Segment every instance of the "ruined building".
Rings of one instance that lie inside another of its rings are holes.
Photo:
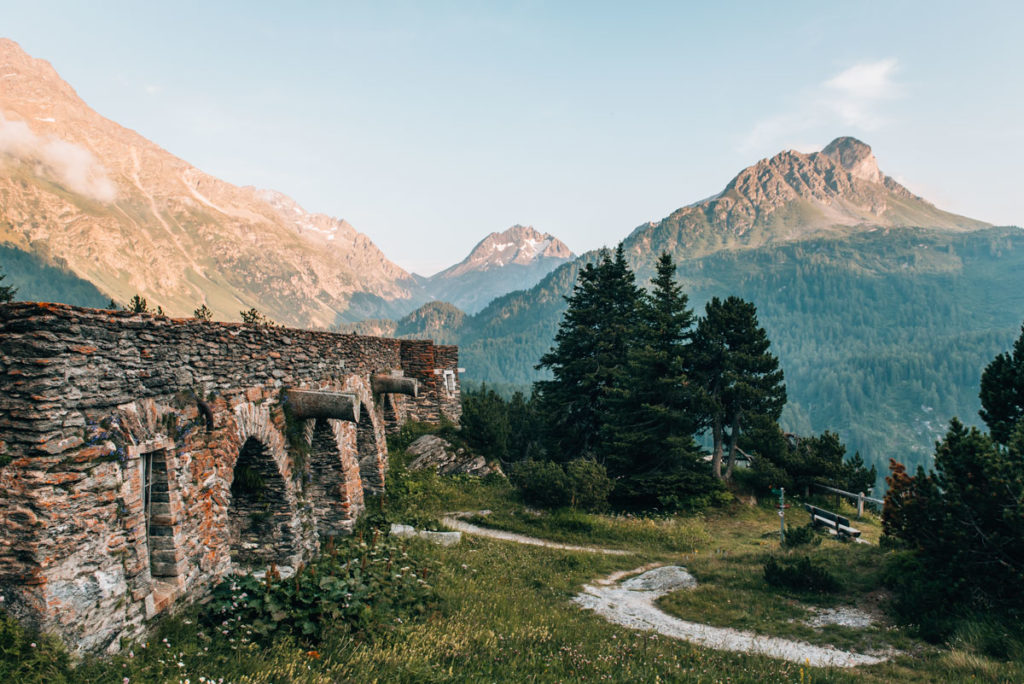
[[[407,420],[458,422],[460,393],[457,348],[420,340],[398,340],[280,328],[204,322],[50,304],[18,303],[0,306],[0,590],[9,613],[62,637],[75,651],[116,649],[120,638],[141,634],[145,620],[178,604],[197,599],[234,568],[275,565],[295,568],[317,550],[322,539],[349,532],[364,505],[364,494],[382,491],[387,463],[385,435]]]

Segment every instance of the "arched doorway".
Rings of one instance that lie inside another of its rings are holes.
[[[309,463],[310,480],[306,490],[309,500],[313,505],[315,521],[321,539],[349,533],[363,507],[363,494],[357,459],[355,426],[348,422],[316,418],[312,433]]]
[[[271,563],[288,563],[295,552],[294,514],[289,505],[289,497],[285,481],[265,444],[250,436],[241,447],[233,472],[228,510],[228,527],[232,563],[245,567],[263,567]]]

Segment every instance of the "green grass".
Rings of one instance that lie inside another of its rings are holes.
[[[554,540],[629,548],[633,555],[617,557],[524,546],[464,535],[461,545],[447,548],[412,539],[407,552],[420,563],[436,568],[431,578],[440,602],[428,615],[391,619],[356,633],[328,625],[315,645],[279,635],[268,646],[233,640],[200,625],[196,608],[161,622],[147,641],[127,644],[121,654],[107,659],[89,658],[73,668],[65,662],[19,672],[18,681],[166,682],[216,680],[236,682],[517,682],[597,681],[640,682],[849,682],[1024,681],[1022,664],[980,656],[969,633],[961,636],[956,648],[927,647],[897,630],[881,633],[833,628],[818,631],[788,620],[806,616],[806,607],[859,603],[876,596],[884,550],[828,540],[807,552],[845,578],[840,592],[833,596],[776,593],[763,583],[761,565],[767,553],[779,553],[775,510],[738,504],[695,518],[642,519],[557,512],[552,515],[526,513],[505,484],[404,472],[399,457],[392,477],[399,477],[381,514],[387,517],[403,516],[422,504],[424,517],[452,510],[494,509],[488,524],[508,523],[509,528]],[[851,670],[819,669],[763,657],[704,649],[682,642],[613,625],[570,601],[583,585],[617,570],[632,569],[653,560],[683,564],[699,579],[699,588],[666,597],[665,608],[691,619],[851,648],[894,645],[908,652],[893,662]],[[0,652],[0,665],[14,666],[26,647],[24,634],[17,650]]]
[[[604,516],[566,509],[547,514],[520,509],[515,509],[470,517],[469,522],[482,526],[508,530],[553,541],[590,546],[599,546],[634,551],[647,555],[658,555],[690,551],[709,545],[711,538],[701,517],[684,518],[668,517]]]

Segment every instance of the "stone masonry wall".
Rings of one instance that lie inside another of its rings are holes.
[[[387,464],[385,429],[395,429],[407,418],[422,420],[458,419],[457,349],[415,341],[183,320],[48,304],[0,304],[0,589],[10,612],[64,638],[75,650],[115,650],[120,637],[140,634],[148,618],[175,605],[195,599],[239,564],[273,561],[291,567],[314,554],[322,538],[350,530],[363,506],[364,491],[380,492]],[[298,421],[290,416],[285,388],[337,391],[358,395],[362,410],[359,423],[330,419]],[[419,379],[419,396],[372,395],[372,375],[383,371]]]

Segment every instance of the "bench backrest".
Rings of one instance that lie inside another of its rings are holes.
[[[849,519],[827,510],[816,507],[809,504],[804,504],[805,509],[813,516],[821,517],[837,525],[852,527]]]

